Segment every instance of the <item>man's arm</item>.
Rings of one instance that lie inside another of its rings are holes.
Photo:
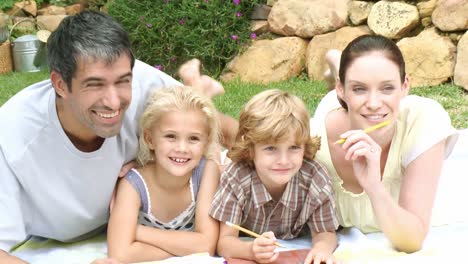
[[[17,180],[5,159],[0,147],[0,220],[0,264],[21,263],[27,263],[7,253],[8,250],[17,243],[20,242],[26,238],[23,217],[21,210],[19,189],[20,190],[19,184]]]

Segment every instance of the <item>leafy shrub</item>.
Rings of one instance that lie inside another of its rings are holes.
[[[109,14],[121,22],[128,31],[134,46],[137,58],[165,71],[170,74],[174,74],[179,66],[188,59],[197,58],[201,60],[205,71],[213,77],[218,77],[227,62],[235,56],[255,35],[251,35],[249,18],[255,4],[266,2],[264,0],[136,0],[113,0],[109,2],[108,9]]]

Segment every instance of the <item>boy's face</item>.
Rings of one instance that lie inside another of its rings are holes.
[[[254,151],[253,160],[257,174],[270,193],[278,191],[283,191],[285,187],[290,180],[298,171],[302,165],[304,154],[304,144],[298,145],[292,132],[284,141],[278,143],[264,144],[254,144]]]

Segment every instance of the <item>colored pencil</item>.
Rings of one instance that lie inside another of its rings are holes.
[[[226,221],[225,224],[234,228],[247,234],[256,238],[262,237],[262,236],[254,232],[240,226],[232,223],[228,221]],[[285,248],[286,247],[278,242],[275,242],[275,245],[281,247]]]
[[[389,119],[378,124],[365,129],[364,131],[365,133],[369,133],[377,129],[387,126],[390,122]],[[345,142],[347,140],[344,138],[342,138],[338,140],[333,144],[341,144]]]

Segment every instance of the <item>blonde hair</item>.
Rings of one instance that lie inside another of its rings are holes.
[[[240,114],[239,121],[239,128],[232,148],[229,150],[227,155],[235,162],[246,161],[253,165],[253,155],[254,145],[260,143],[276,143],[281,142],[287,138],[291,133],[294,133],[297,145],[305,144],[305,151],[304,158],[312,160],[320,146],[320,137],[310,137],[310,117],[307,109],[301,99],[294,95],[287,92],[276,89],[271,89],[262,92],[251,98],[244,107]]]
[[[164,114],[176,111],[183,111],[200,110],[204,115],[207,122],[208,139],[205,157],[212,158],[218,148],[219,136],[218,123],[216,115],[216,110],[211,100],[191,87],[184,86],[180,87],[169,87],[157,89],[151,94],[143,113],[140,118],[139,123],[140,136],[139,139],[139,151],[137,157],[137,161],[140,166],[144,166],[155,159],[154,152],[150,150],[144,136],[145,131],[152,130]]]

